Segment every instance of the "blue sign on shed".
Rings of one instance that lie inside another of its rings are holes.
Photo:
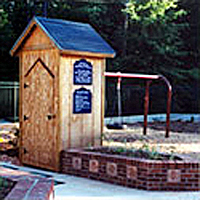
[[[79,88],[81,89],[75,90],[73,98],[73,113],[91,113],[92,109],[92,103],[91,98],[92,100],[91,95],[92,97],[90,90],[88,90],[84,88]]]
[[[74,65],[74,84],[77,85],[91,85],[92,83],[92,64],[84,59],[82,59],[80,60],[75,62]]]

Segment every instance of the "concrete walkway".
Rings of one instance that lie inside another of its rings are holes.
[[[63,183],[61,184],[55,185],[55,200],[75,200],[73,199],[80,200],[109,200],[200,200],[200,192],[151,192],[147,191],[128,188],[101,182],[67,175],[50,172],[42,170],[38,170],[33,168],[27,167],[21,167],[1,162],[0,165],[5,167],[27,172],[39,175],[43,177],[47,177],[51,176],[57,183]]]
[[[114,185],[86,179],[67,176],[66,175],[66,179],[68,184],[66,185],[55,186],[55,194],[56,200],[75,199],[85,199],[89,200],[92,199],[97,200],[101,199],[106,200],[200,200],[200,192],[152,192],[128,188]]]

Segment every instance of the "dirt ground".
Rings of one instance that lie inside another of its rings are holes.
[[[179,154],[196,159],[200,161],[200,122],[190,122],[172,121],[170,127],[171,129],[169,138],[165,138],[165,123],[161,122],[157,122],[149,123],[146,136],[143,135],[143,124],[141,123],[128,124],[124,129],[120,130],[115,130],[104,127],[103,140],[103,145],[108,146],[123,146],[137,148],[144,146],[144,145],[150,149],[154,148],[155,149],[160,152],[164,152],[168,153]],[[9,161],[9,157],[5,155],[6,149],[10,151],[14,148],[16,148],[15,141],[17,139],[18,135],[15,130],[19,128],[19,123],[6,125],[4,124],[0,124],[0,160],[8,162]],[[18,163],[16,157],[11,158],[11,162]]]
[[[13,164],[20,165],[20,163],[18,157],[18,150],[19,140],[18,142],[19,134],[19,123],[1,123],[0,126],[0,162],[8,162]]]
[[[200,162],[200,122],[187,122],[175,121],[171,122],[170,129],[171,127],[170,133],[170,137],[165,139],[165,123],[161,122],[157,122],[149,123],[146,136],[143,135],[143,127],[142,123],[128,124],[124,129],[120,130],[109,129],[105,127],[104,130],[104,136],[103,145],[116,146],[125,146],[131,148],[131,147],[136,148],[140,148],[144,145],[150,149],[155,149],[160,152],[171,153],[176,154],[180,154],[185,157],[196,159]]]

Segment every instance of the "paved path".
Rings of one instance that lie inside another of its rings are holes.
[[[61,185],[56,187],[55,190],[55,194],[56,200],[75,199],[80,199],[80,200],[84,199],[91,200],[89,199],[100,200],[98,199],[107,200],[200,200],[200,192],[151,192],[147,191],[128,188],[114,185],[86,179],[74,177],[66,176],[65,179],[68,183],[66,187],[66,185]]]
[[[55,186],[55,200],[75,200],[73,199],[80,200],[200,200],[200,192],[151,192],[147,191],[128,188],[101,182],[72,176],[61,174],[49,172],[42,170],[37,170],[33,168],[24,167],[20,167],[12,165],[5,163],[0,163],[1,165],[13,168],[13,166],[17,170],[21,170],[25,172],[41,174],[39,175],[44,176],[52,176],[54,180],[64,183]]]

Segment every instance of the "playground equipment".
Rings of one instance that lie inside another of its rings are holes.
[[[167,78],[161,75],[154,75],[136,74],[121,73],[119,72],[115,73],[111,72],[106,72],[103,74],[107,77],[113,77],[118,78],[117,88],[118,94],[118,117],[122,116],[121,115],[121,106],[120,91],[122,78],[142,79],[144,79],[147,81],[146,84],[145,98],[144,113],[144,125],[143,134],[146,135],[147,133],[147,118],[149,106],[149,89],[150,85],[153,80],[163,80],[166,85],[168,89],[167,100],[167,104],[166,123],[166,132],[165,137],[169,137],[170,123],[170,117],[171,103],[172,91],[172,87],[170,83],[167,79]],[[121,125],[118,126],[121,128],[122,124]]]

